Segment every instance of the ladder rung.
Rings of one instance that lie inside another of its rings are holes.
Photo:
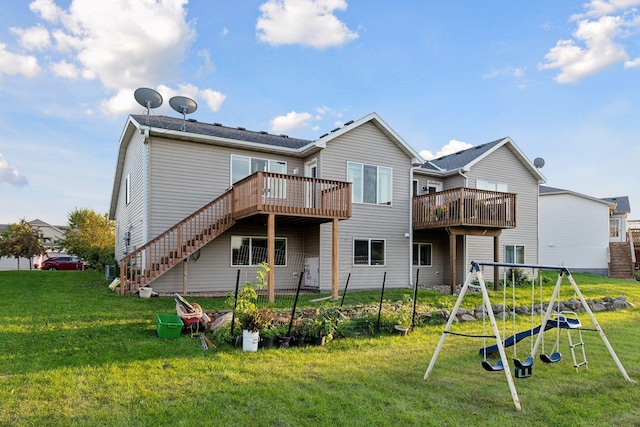
[[[585,345],[583,344],[585,343],[581,342],[579,343],[578,343],[570,345],[570,348],[575,348],[581,346]]]

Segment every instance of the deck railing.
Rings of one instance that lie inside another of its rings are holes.
[[[120,260],[121,293],[135,293],[141,286],[146,286],[228,229],[239,219],[261,213],[273,213],[289,216],[348,219],[351,215],[351,184],[347,182],[335,181],[264,172],[257,172],[236,183],[225,193]]]
[[[237,219],[259,213],[273,213],[292,216],[347,219],[351,216],[351,183],[339,181],[321,179],[267,172],[257,172],[234,184],[234,218]]]
[[[465,187],[417,196],[413,197],[413,229],[426,229],[456,226],[464,226],[498,228],[514,228],[516,224],[516,194],[467,188]]]

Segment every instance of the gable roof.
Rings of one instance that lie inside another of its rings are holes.
[[[344,126],[335,129],[328,133],[323,135],[316,141],[316,145],[323,148],[326,147],[326,143],[366,123],[371,123],[374,125],[405,153],[408,157],[412,159],[412,164],[416,166],[424,164],[424,161],[418,152],[412,147],[401,137],[376,113],[373,112],[358,120],[346,122]]]
[[[225,126],[219,123],[209,123],[199,122],[192,119],[184,121],[185,129],[182,131],[183,119],[165,116],[132,115],[131,117],[140,125],[158,129],[162,129],[173,132],[178,132],[192,135],[193,137],[200,136],[212,137],[227,140],[241,141],[278,147],[298,149],[307,145],[313,141],[303,139],[293,138],[283,134],[279,135],[271,134],[265,131],[253,131],[240,127],[236,128]]]
[[[626,196],[619,196],[621,197],[603,198],[602,200],[617,204],[614,211],[614,214],[631,213],[629,198]]]
[[[160,136],[173,139],[268,152],[275,152],[292,156],[306,157],[317,151],[326,147],[326,143],[366,123],[372,123],[379,129],[411,159],[414,166],[424,163],[419,154],[408,144],[375,113],[370,114],[356,121],[350,121],[315,140],[291,138],[286,135],[277,135],[262,131],[256,132],[240,127],[233,128],[216,123],[209,123],[199,122],[191,119],[184,121],[180,118],[164,116],[130,115],[120,137],[118,154],[112,192],[109,214],[110,219],[114,219],[127,148],[134,135],[138,133],[145,135],[145,140],[152,136]]]
[[[536,177],[539,183],[547,181],[541,173],[508,136],[503,138],[476,146],[451,154],[427,161],[421,167],[417,169],[418,171],[431,172],[447,175],[456,174],[460,171],[468,171],[471,167],[491,154],[501,147],[505,146],[510,149],[531,174]]]
[[[608,205],[609,207],[613,207],[616,202],[612,202],[605,199],[598,198],[569,190],[552,187],[541,185],[539,188],[539,195],[542,196],[551,195],[566,194],[590,200],[596,202]]]

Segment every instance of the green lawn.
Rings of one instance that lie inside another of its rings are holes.
[[[516,412],[503,372],[492,373],[482,370],[478,350],[483,340],[449,336],[429,380],[422,379],[443,329],[443,324],[419,327],[407,337],[387,336],[334,340],[324,347],[261,350],[250,354],[226,345],[203,352],[199,340],[183,334],[178,340],[158,339],[155,328],[155,313],[176,313],[173,298],[140,299],[132,296],[120,296],[107,289],[102,277],[95,272],[22,271],[0,273],[0,299],[5,307],[0,314],[0,425],[71,425],[162,426],[195,425],[232,426],[367,426],[394,425],[573,426],[640,425],[640,385],[626,383],[597,334],[584,331],[589,368],[574,372],[565,334],[562,338],[563,361],[548,366],[536,361],[531,378],[515,380],[523,411]],[[631,378],[640,380],[640,308],[595,314]],[[587,298],[626,295],[633,304],[640,305],[640,284],[576,274],[574,278]],[[434,307],[451,307],[456,299],[421,290],[417,303]],[[348,294],[346,301],[377,303],[378,292]],[[221,299],[188,298],[206,309],[222,307]],[[458,332],[481,332],[481,322],[456,325]],[[530,289],[518,289],[518,300],[526,304]],[[410,290],[387,293],[388,298],[399,299]],[[516,351],[525,357],[530,344],[521,344]],[[517,328],[527,328],[531,320],[521,317]],[[471,308],[480,302],[475,295],[465,305]],[[563,300],[574,296],[565,286]],[[549,296],[554,280],[544,290]],[[582,315],[582,322],[589,327],[587,315]]]

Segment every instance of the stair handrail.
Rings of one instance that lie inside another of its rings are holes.
[[[124,256],[120,261],[121,293],[135,293],[140,287],[145,286],[163,274],[195,252],[218,235],[232,226],[234,222],[233,215],[233,187],[227,191],[130,253]]]

